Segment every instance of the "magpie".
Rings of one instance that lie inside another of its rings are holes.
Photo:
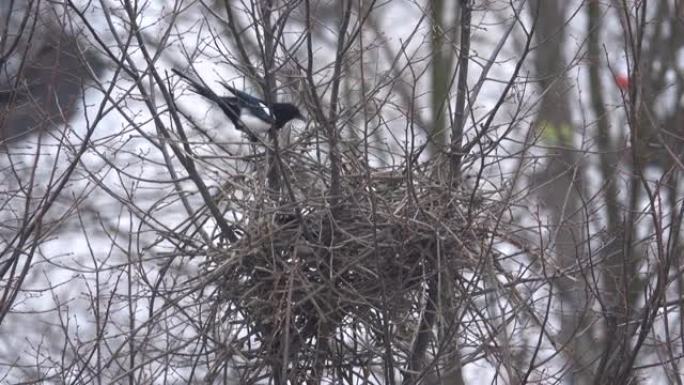
[[[219,96],[213,91],[187,76],[176,69],[171,69],[174,73],[189,83],[192,87],[192,91],[208,99],[217,104],[238,130],[245,132],[252,143],[257,141],[257,135],[265,133],[272,127],[279,129],[293,119],[305,120],[303,116],[297,107],[290,103],[274,103],[269,106],[262,100],[222,82],[222,86],[229,90],[234,96]]]

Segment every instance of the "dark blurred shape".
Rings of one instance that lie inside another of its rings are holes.
[[[43,7],[39,14],[35,1],[22,0],[0,4],[0,39],[2,39],[0,57],[0,144],[27,138],[31,133],[38,132],[66,123],[73,117],[84,89],[83,85],[92,75],[101,71],[104,65],[94,54],[83,54],[84,43],[70,30],[60,24],[61,17],[55,8]]]

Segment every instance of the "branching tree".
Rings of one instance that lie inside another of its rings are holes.
[[[12,0],[1,6],[0,225],[0,353],[1,382],[20,383],[403,384],[539,383],[592,384],[681,383],[680,360],[684,352],[681,267],[683,79],[682,8],[678,1],[516,0],[396,1],[350,0],[137,1],[127,0],[74,1]],[[306,114],[306,123],[294,122],[251,141],[216,105],[196,93],[172,69],[227,97],[226,84],[272,103],[291,102]]]

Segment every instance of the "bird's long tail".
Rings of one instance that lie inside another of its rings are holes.
[[[237,97],[243,97],[244,93],[240,91],[228,84],[222,81],[218,82],[225,88],[227,89]]]
[[[212,90],[174,68],[172,68],[172,72],[179,76],[187,82],[192,86],[192,91],[200,95],[208,98],[214,101],[218,101],[219,99],[218,95],[213,92]]]
[[[192,91],[211,100],[220,106],[224,112],[231,120],[235,126],[236,129],[245,132],[249,137],[251,142],[256,142],[257,140],[256,136],[248,129],[244,125],[239,119],[238,115],[239,113],[239,109],[235,110],[237,107],[231,105],[226,99],[235,99],[233,98],[222,98],[209,88],[203,85],[173,67],[172,72],[186,81],[192,87]],[[237,93],[239,91],[238,91],[233,88]]]

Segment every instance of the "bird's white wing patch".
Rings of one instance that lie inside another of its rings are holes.
[[[259,134],[264,133],[268,131],[272,125],[264,121],[258,117],[250,113],[249,109],[243,108],[240,114],[240,119],[243,124],[251,131],[255,134]]]
[[[263,103],[261,102],[260,101],[259,106],[263,111],[263,112],[269,116],[272,116],[270,109]]]

